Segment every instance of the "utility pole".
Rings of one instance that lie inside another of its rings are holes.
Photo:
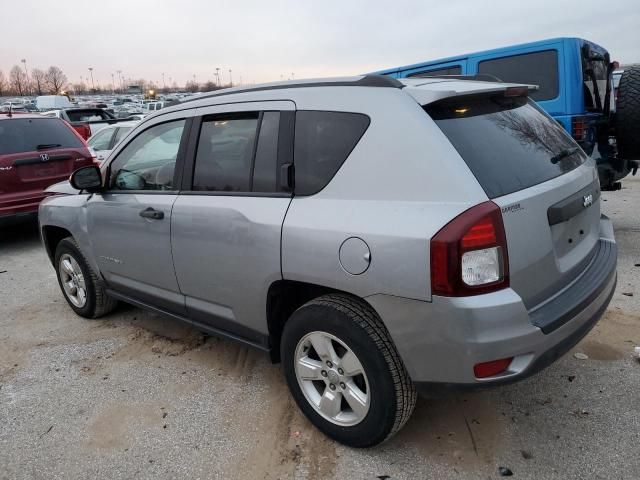
[[[112,83],[112,90],[115,95],[116,87],[115,82],[114,75],[115,74],[111,73]]]
[[[93,67],[88,67],[88,71],[89,70],[91,75],[92,89],[95,94],[95,86],[93,76]]]
[[[221,86],[220,82],[220,78],[219,74],[220,68],[218,67],[216,67],[216,73],[217,83],[219,87]]]
[[[122,72],[121,70],[117,70],[118,77],[120,86],[121,87],[120,89],[122,93],[122,78],[121,74]]]
[[[229,75],[230,83],[230,87],[233,87],[232,78],[232,71],[233,70],[229,69]]]

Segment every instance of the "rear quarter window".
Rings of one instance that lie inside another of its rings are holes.
[[[557,97],[559,93],[558,80],[558,56],[556,49],[482,61],[478,65],[478,73],[492,75],[504,82],[539,85],[539,89],[531,94],[531,98],[537,101],[549,100]]]
[[[9,154],[36,151],[46,145],[50,148],[83,148],[84,144],[64,122],[57,118],[15,118],[0,120],[0,154]]]
[[[370,124],[370,118],[364,114],[354,113],[319,111],[298,111],[296,115],[294,156],[295,174],[295,194],[300,195],[311,195],[317,193],[325,187],[337,172],[356,145]]]
[[[560,125],[541,111],[539,107],[525,97],[508,98],[495,96],[447,99],[427,106],[425,110],[432,118],[461,156],[484,190],[489,198],[495,198],[533,186],[559,176],[576,168],[587,159],[586,155]]]

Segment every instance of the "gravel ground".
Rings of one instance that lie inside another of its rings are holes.
[[[413,417],[398,435],[381,446],[366,450],[349,449],[328,440],[304,419],[291,400],[278,366],[271,365],[266,355],[225,340],[210,338],[173,321],[125,305],[101,320],[88,321],[74,315],[64,301],[34,227],[27,225],[0,232],[0,479],[151,478],[323,479],[337,477],[359,479],[500,478],[499,467],[510,468],[514,478],[553,479],[581,478],[640,479],[640,364],[632,358],[633,347],[640,343],[640,177],[624,181],[624,191],[603,194],[603,211],[613,219],[620,251],[618,289],[603,321],[569,354],[538,375],[517,384],[473,394],[457,395],[444,399],[420,399]],[[575,352],[585,353],[589,359],[576,359]]]

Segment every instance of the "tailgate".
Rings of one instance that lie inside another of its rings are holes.
[[[456,149],[486,193],[501,209],[507,240],[510,286],[520,295],[528,310],[545,301],[577,278],[585,269],[594,255],[600,232],[600,191],[595,165],[561,126],[525,97],[510,97],[498,94],[448,98],[426,106],[426,110]]]

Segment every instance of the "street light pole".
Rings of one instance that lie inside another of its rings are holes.
[[[117,70],[118,77],[119,79],[120,87],[121,93],[122,91],[122,78],[121,74],[122,72],[121,70]]]
[[[230,86],[231,87],[233,87],[232,78],[232,71],[233,70],[229,69]]]
[[[115,93],[116,88],[115,83],[114,74],[112,73],[111,72],[112,82],[112,90],[115,95]]]
[[[165,78],[165,74],[163,71],[162,75],[163,89],[164,90],[166,90]]]
[[[20,62],[24,64],[25,76],[25,92],[28,93],[29,91],[28,70],[27,72],[26,58],[25,60],[24,58],[20,60],[22,61]]]
[[[93,76],[93,67],[88,67],[89,72],[90,70],[92,86],[93,93],[95,93],[95,86]]]
[[[219,70],[221,69],[218,67],[216,67],[216,74],[217,82],[219,87],[221,86],[220,81]]]

